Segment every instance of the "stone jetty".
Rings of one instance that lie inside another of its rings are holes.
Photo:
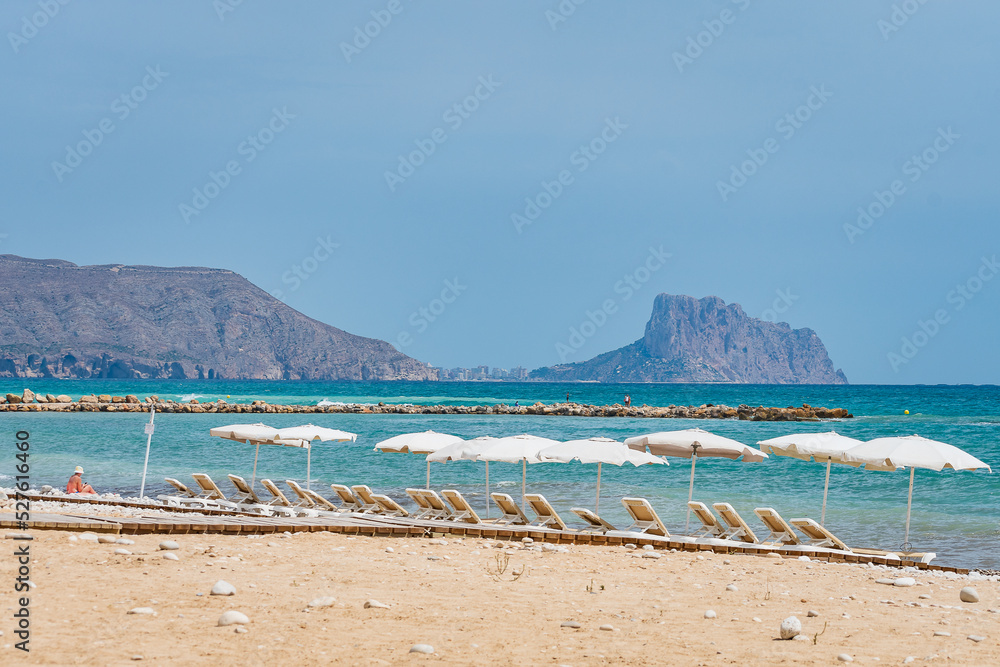
[[[743,405],[735,407],[713,404],[694,406],[657,406],[591,405],[576,403],[535,404],[523,406],[500,404],[490,406],[385,404],[290,405],[270,404],[260,399],[247,403],[233,403],[222,400],[201,403],[197,400],[182,402],[151,396],[141,399],[136,396],[87,395],[75,400],[67,395],[37,394],[26,388],[21,395],[10,393],[0,397],[0,412],[26,411],[67,412],[148,412],[151,408],[161,413],[278,414],[383,414],[528,415],[597,417],[720,419],[735,419],[753,421],[809,421],[852,418],[852,414],[844,408],[815,407],[805,404],[799,407],[770,407]]]

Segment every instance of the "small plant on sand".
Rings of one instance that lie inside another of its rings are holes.
[[[824,622],[824,625],[823,630],[819,632],[814,634],[812,640],[814,645],[816,645],[818,641],[818,637],[825,633],[825,632],[827,628],[828,622]]]
[[[601,591],[605,590],[605,585],[600,585],[598,589],[595,589],[594,581],[595,580],[591,579],[590,584],[586,588],[587,593],[595,593],[599,590]]]
[[[771,590],[769,585],[769,581],[766,577],[765,580],[765,594],[763,599],[766,601],[770,599],[771,595]]]
[[[505,552],[499,552],[494,555],[495,565],[491,567],[490,563],[486,563],[486,573],[495,581],[515,581],[527,573],[527,566],[523,564],[520,570],[512,568],[509,575],[505,578],[509,565],[510,556]]]

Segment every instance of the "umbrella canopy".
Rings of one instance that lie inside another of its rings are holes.
[[[274,444],[283,444],[287,446],[301,446],[307,448],[307,465],[306,488],[310,489],[311,465],[311,441],[318,441],[326,442],[333,441],[356,441],[356,434],[339,430],[316,426],[311,424],[298,426],[279,429]],[[303,443],[297,445],[292,443]]]
[[[477,456],[477,460],[507,462],[511,463],[522,462],[522,511],[525,505],[524,495],[526,491],[526,464],[543,462],[538,453],[544,448],[559,444],[559,441],[527,434],[514,436],[510,436],[497,439],[493,444],[487,447]]]
[[[647,453],[634,450],[618,441],[601,437],[567,441],[540,450],[539,455],[544,461],[568,462],[576,460],[586,464],[597,463],[598,467],[595,513],[599,512],[601,466],[605,463],[620,466],[627,463],[637,466],[649,464],[667,464],[665,460]]]
[[[407,453],[427,455],[445,447],[462,441],[461,437],[430,431],[402,434],[377,443],[375,447],[377,451],[396,453]],[[426,488],[430,488],[430,460],[427,460],[427,467]]]
[[[692,500],[695,468],[697,457],[711,457],[735,460],[741,457],[744,462],[758,462],[768,458],[767,454],[734,440],[705,431],[699,428],[655,433],[629,438],[624,441],[628,447],[641,451],[648,448],[650,454],[691,458],[691,472],[689,486],[689,502]],[[690,506],[687,515],[685,533],[690,526]]]
[[[792,457],[800,460],[826,462],[826,472],[820,525],[825,525],[825,515],[829,485],[830,470],[832,461],[844,463],[844,451],[862,444],[862,441],[830,431],[822,433],[809,433],[788,435],[757,442],[763,452],[776,455]]]
[[[256,446],[251,489],[254,485],[259,453],[260,444],[279,444],[274,441],[278,435],[278,430],[262,423],[242,424],[231,425],[210,429],[211,436],[245,443]],[[298,440],[280,444],[288,446],[305,446],[305,441]]]
[[[873,439],[844,452],[844,461],[855,466],[864,465],[866,469],[890,470],[899,467],[910,467],[910,473],[906,525],[903,549],[910,550],[908,538],[911,512],[914,475],[914,469],[919,468],[940,471],[946,468],[957,470],[974,470],[984,468],[991,473],[990,466],[964,451],[949,444],[924,438],[917,435],[910,436],[888,437]]]
[[[428,466],[430,462],[442,462],[463,460],[476,461],[483,450],[495,443],[499,439],[489,436],[481,436],[467,440],[462,440],[437,450],[427,456]],[[485,461],[486,473],[485,477],[486,493],[486,517],[489,518],[490,508],[489,461]]]

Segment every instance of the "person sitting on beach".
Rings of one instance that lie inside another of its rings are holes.
[[[74,473],[70,478],[65,492],[69,494],[73,493],[94,494],[97,493],[91,485],[87,484],[82,481],[82,475],[84,471],[81,466],[76,466]]]

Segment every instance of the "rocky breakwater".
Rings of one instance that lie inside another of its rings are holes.
[[[501,404],[489,406],[369,404],[343,404],[322,406],[271,404],[258,400],[248,403],[231,403],[221,400],[203,403],[196,400],[182,402],[151,396],[141,399],[136,396],[88,395],[76,400],[67,395],[37,394],[26,388],[21,395],[9,393],[0,397],[0,411],[117,412],[147,412],[151,409],[164,413],[275,414],[353,413],[358,414],[452,414],[456,415],[475,414],[604,417],[714,419],[735,419],[755,421],[806,421],[851,418],[852,414],[847,409],[815,407],[804,404],[800,407],[770,407],[742,405],[735,407],[712,404],[697,406],[657,406],[591,405],[575,403],[536,404],[524,406]]]

